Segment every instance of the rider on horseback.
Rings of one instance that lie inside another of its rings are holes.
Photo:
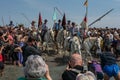
[[[44,41],[44,36],[48,29],[47,24],[48,20],[46,19],[45,19],[43,24],[42,27],[41,38],[42,36],[42,41]]]
[[[53,27],[53,29],[55,34],[54,38],[56,42],[56,38],[58,33],[61,28],[62,30],[61,21],[59,18],[58,23],[55,23]]]

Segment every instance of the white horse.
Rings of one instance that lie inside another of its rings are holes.
[[[58,48],[63,48],[64,41],[67,36],[68,32],[65,30],[61,30],[63,29],[59,30],[59,31],[56,38],[58,46]]]
[[[64,42],[64,51],[65,51],[67,51],[65,50],[70,51],[69,57],[72,53],[78,52],[77,53],[81,54],[81,42],[80,38],[79,38],[76,36],[72,37],[71,39],[71,37],[67,37]],[[65,52],[65,53],[66,53],[67,52]]]
[[[91,52],[92,48],[94,51],[96,55],[96,50],[98,49],[99,45],[98,41],[98,37],[89,37],[85,39],[83,43],[83,45],[85,52],[89,55],[92,60],[93,58]],[[86,54],[85,53],[85,55],[86,55]]]
[[[80,54],[81,54],[81,46],[79,38],[76,36],[74,36],[71,43],[71,52],[69,53],[73,54],[72,53],[76,52]]]
[[[50,29],[45,33],[44,37],[44,41],[43,46],[46,46],[47,47],[47,51],[50,45],[51,46],[53,45],[54,46],[55,45],[54,40],[54,33],[52,29]],[[52,47],[52,49],[53,48],[55,47]]]

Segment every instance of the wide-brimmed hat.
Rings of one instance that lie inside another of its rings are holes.
[[[31,24],[33,23],[37,23],[34,21],[32,21]]]

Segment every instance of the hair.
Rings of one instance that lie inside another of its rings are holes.
[[[46,71],[46,69],[45,65],[46,65],[44,61],[41,56],[37,55],[32,55],[28,57],[26,63],[25,62],[24,73],[26,77],[27,75],[27,78],[39,78],[45,75]]]
[[[28,37],[28,42],[30,42],[35,41],[34,37],[30,37],[32,36]]]
[[[94,74],[95,73],[90,72],[92,71],[88,71],[84,74],[78,74],[76,78],[76,80],[96,80],[96,78]]]

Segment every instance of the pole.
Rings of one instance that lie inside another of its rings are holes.
[[[110,12],[114,10],[115,9],[112,9],[110,10],[101,16],[90,24],[87,26],[89,27],[95,23],[99,21],[104,17],[110,13]]]
[[[59,12],[61,16],[63,16],[62,12],[56,7],[55,7],[58,12]]]
[[[9,16],[9,23],[11,20],[11,16]]]
[[[2,23],[4,27],[4,19],[2,15]]]
[[[24,13],[21,13],[21,14],[31,25],[31,22],[28,18]]]

